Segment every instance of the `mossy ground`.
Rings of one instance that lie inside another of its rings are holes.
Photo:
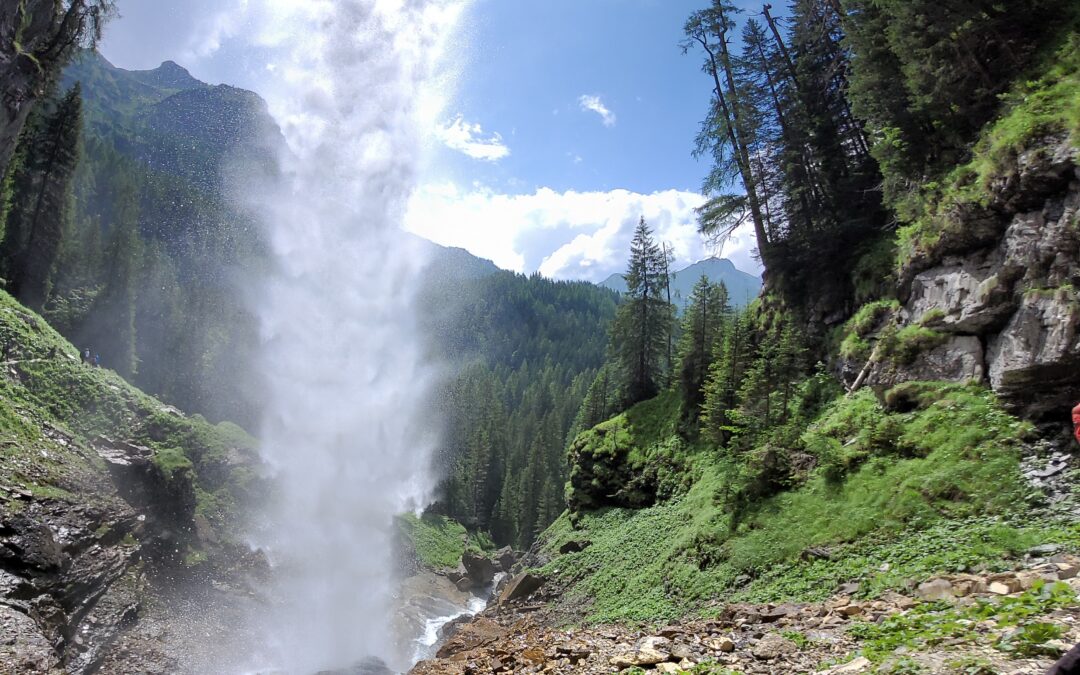
[[[446,516],[429,513],[420,516],[410,513],[397,517],[396,522],[399,531],[411,547],[421,565],[432,570],[457,567],[466,550],[487,554],[495,548],[489,536],[482,533],[471,533],[461,524]]]
[[[1025,484],[1019,470],[1020,447],[1032,429],[1003,411],[985,388],[935,384],[908,385],[904,393],[911,412],[888,412],[870,391],[838,400],[804,432],[800,442],[816,463],[802,483],[763,501],[735,522],[725,504],[737,469],[735,460],[716,452],[689,449],[696,479],[688,489],[654,506],[638,510],[614,508],[578,514],[574,526],[566,514],[546,532],[541,543],[555,559],[542,570],[567,587],[563,603],[586,607],[588,622],[653,621],[707,613],[717,600],[821,600],[843,582],[862,581],[865,594],[874,594],[938,572],[1001,564],[1004,559],[1037,544],[1056,542],[1071,549],[1080,546],[1080,526],[1025,520],[1031,504],[1039,498]],[[588,540],[591,545],[579,553],[556,555],[560,545],[571,540]],[[816,546],[830,549],[829,559],[800,560],[800,554]]]

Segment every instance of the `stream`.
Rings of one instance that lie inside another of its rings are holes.
[[[447,578],[430,572],[424,572],[405,579],[402,583],[395,618],[397,632],[408,640],[403,651],[407,651],[410,664],[434,657],[440,642],[440,631],[450,623],[462,617],[476,615],[487,607],[494,589],[503,575],[497,575],[492,585],[478,595],[458,590]]]

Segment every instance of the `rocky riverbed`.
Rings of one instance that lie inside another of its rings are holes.
[[[874,599],[861,598],[854,583],[824,602],[811,604],[717,605],[708,613],[716,616],[641,627],[613,626],[561,627],[534,578],[524,590],[514,591],[514,581],[503,587],[500,602],[457,630],[439,649],[435,659],[421,662],[410,672],[414,675],[468,675],[484,673],[545,673],[606,674],[614,672],[803,673],[960,673],[1032,675],[1045,672],[1058,654],[1080,640],[1080,604],[1076,600],[1080,559],[1046,550],[1006,573],[947,575],[915,583],[904,593],[889,592]]]

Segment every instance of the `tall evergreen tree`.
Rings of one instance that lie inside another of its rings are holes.
[[[719,447],[726,446],[732,435],[734,421],[730,413],[738,404],[738,392],[752,359],[751,324],[749,314],[745,311],[735,317],[714,348],[715,354],[704,389],[704,401],[702,406],[701,427],[703,436]]]
[[[770,244],[760,191],[761,186],[752,156],[757,140],[752,107],[746,99],[746,92],[736,76],[737,62],[729,47],[729,36],[735,27],[733,17],[739,11],[729,0],[713,0],[710,7],[693,13],[684,26],[685,39],[682,45],[684,53],[699,48],[705,53],[702,69],[710,78],[713,88],[709,110],[695,144],[695,156],[713,158],[713,168],[703,184],[703,190],[710,199],[698,213],[702,232],[723,239],[748,220],[753,223],[759,252],[768,267]],[[741,182],[742,192],[730,192],[732,180]]]
[[[633,236],[627,272],[624,276],[628,287],[624,303],[619,307],[612,333],[612,347],[622,380],[623,402],[627,407],[656,395],[662,388],[666,375],[667,340],[674,317],[673,309],[664,296],[666,265],[662,251],[653,239],[651,231],[642,216]]]
[[[684,310],[679,348],[679,389],[682,401],[682,413],[684,421],[696,423],[704,397],[704,389],[714,357],[714,345],[721,339],[724,323],[730,312],[727,289],[722,283],[712,284],[704,274],[694,287]]]
[[[101,356],[104,365],[113,369],[126,378],[132,378],[137,371],[138,363],[136,347],[135,313],[136,307],[136,282],[140,267],[142,246],[139,235],[139,206],[134,182],[122,180],[122,173],[108,189],[112,194],[111,220],[108,224],[108,241],[105,258],[108,266],[105,273],[102,288],[76,331],[76,341],[80,347],[89,348]]]

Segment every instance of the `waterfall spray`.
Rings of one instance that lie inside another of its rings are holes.
[[[286,58],[267,69],[274,82],[264,93],[289,145],[278,178],[252,196],[272,250],[274,266],[255,296],[264,344],[262,364],[267,380],[265,419],[260,432],[264,458],[274,471],[279,491],[264,544],[274,566],[280,602],[259,619],[266,632],[259,667],[303,675],[326,669],[345,668],[374,655],[395,664],[390,629],[392,517],[424,503],[430,489],[430,439],[424,438],[423,407],[429,377],[422,358],[411,306],[422,263],[419,250],[399,229],[421,157],[421,120],[430,113],[438,56],[463,8],[461,0],[263,0],[274,19],[261,29]]]

